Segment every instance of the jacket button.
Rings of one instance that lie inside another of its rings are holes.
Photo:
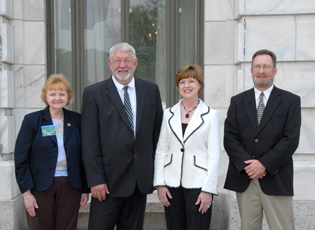
[[[70,156],[67,156],[67,160],[70,160]]]
[[[54,150],[57,150],[57,148],[54,148]]]
[[[255,139],[255,142],[258,143],[260,141],[257,139]]]
[[[257,157],[253,156],[251,156],[255,159]]]
[[[184,152],[184,148],[181,148],[180,151],[183,152]]]
[[[70,167],[66,168],[68,169],[68,171],[72,168]]]
[[[66,146],[65,149],[68,149],[68,146]]]

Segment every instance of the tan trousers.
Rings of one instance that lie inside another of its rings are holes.
[[[253,179],[250,184],[246,191],[242,193],[236,193],[238,205],[240,211],[241,221],[241,230],[262,230],[262,225],[263,213],[264,211],[270,230],[295,230],[294,212],[293,211],[292,201],[293,197],[291,196],[270,196],[263,193],[260,187],[259,181]]]

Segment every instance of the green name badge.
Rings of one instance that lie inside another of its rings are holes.
[[[41,126],[42,131],[42,135],[43,137],[48,136],[52,136],[56,135],[56,130],[55,125],[50,125],[46,126]]]

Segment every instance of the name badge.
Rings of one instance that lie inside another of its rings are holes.
[[[42,131],[42,135],[43,137],[48,136],[52,136],[56,135],[56,130],[55,125],[50,125],[46,126],[41,126]]]

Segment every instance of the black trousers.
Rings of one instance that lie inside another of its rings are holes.
[[[173,199],[169,199],[170,203],[170,207],[165,207],[165,212],[167,227],[168,230],[209,230],[212,210],[212,206],[208,209],[206,213],[202,214],[198,210],[200,206],[195,204],[202,189],[186,189],[181,187],[177,188],[172,188],[168,187]]]
[[[31,192],[35,198],[39,207],[38,209],[35,209],[36,215],[35,217],[31,217],[27,211],[28,229],[31,230],[76,230],[78,216],[78,212],[80,205],[81,193],[81,189],[77,189],[72,187],[68,180],[68,177],[55,177],[51,186],[46,190],[41,192],[37,191],[31,190]]]
[[[92,198],[91,203],[90,212],[89,223],[88,230],[113,230],[116,224],[117,230],[142,230],[143,226],[145,210],[147,196],[139,191],[138,186],[136,186],[134,193],[128,197],[106,197],[106,199],[101,202],[97,198]]]

